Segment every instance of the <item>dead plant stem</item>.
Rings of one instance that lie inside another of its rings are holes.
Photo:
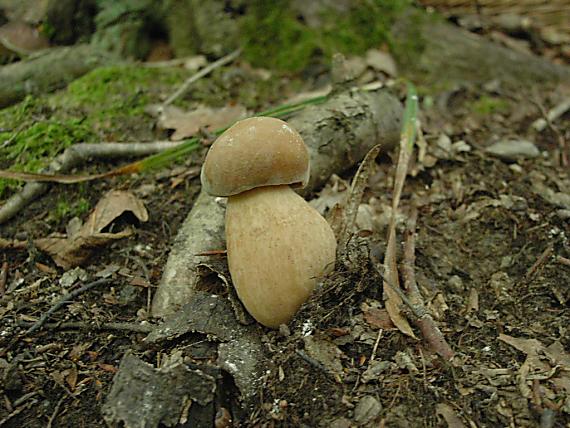
[[[63,296],[61,300],[60,300],[41,316],[39,320],[27,330],[25,334],[28,335],[33,333],[41,328],[46,322],[50,316],[61,308],[68,303],[81,294],[97,286],[110,283],[113,280],[109,278],[104,278],[92,282],[85,285]]]
[[[237,58],[241,52],[241,49],[237,49],[231,53],[221,58],[200,70],[185,81],[163,104],[163,106],[168,106],[173,102],[179,97],[185,93],[190,85],[203,77],[207,75],[214,70],[226,64],[231,62]]]
[[[424,338],[434,351],[446,360],[450,360],[454,355],[453,351],[446,341],[431,315],[426,309],[415,278],[415,243],[417,215],[417,207],[412,207],[407,227],[404,248],[404,258],[401,267],[401,271],[407,295],[413,306],[418,308],[423,312],[423,316],[417,318],[413,321],[421,331]]]

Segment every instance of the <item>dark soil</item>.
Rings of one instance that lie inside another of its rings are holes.
[[[236,401],[231,403],[237,426],[446,426],[523,426],[570,427],[570,365],[565,365],[570,352],[570,227],[567,206],[549,197],[545,189],[570,196],[569,168],[560,166],[558,140],[570,141],[569,114],[538,134],[529,125],[542,115],[539,105],[548,110],[570,95],[567,87],[534,92],[521,87],[518,91],[467,86],[448,93],[423,97],[422,124],[428,145],[426,158],[415,163],[407,180],[401,205],[405,214],[413,199],[419,206],[416,245],[416,276],[426,303],[456,355],[450,363],[440,358],[421,340],[404,336],[386,319],[383,308],[382,281],[373,264],[384,252],[387,222],[383,214],[391,201],[394,166],[388,155],[379,161],[365,196],[367,212],[359,219],[362,253],[352,261],[353,269],[338,268],[287,329],[264,331],[262,339],[269,361],[265,381],[252,411],[243,412]],[[94,204],[107,189],[130,189],[145,202],[151,220],[136,226],[136,234],[98,251],[84,267],[89,282],[111,266],[113,284],[92,289],[55,312],[42,330],[26,336],[23,332],[61,297],[63,271],[31,245],[27,251],[5,250],[0,262],[6,261],[8,291],[1,297],[0,366],[1,373],[0,424],[9,427],[103,427],[101,409],[123,356],[129,350],[151,364],[178,348],[186,352],[197,337],[184,337],[157,350],[143,346],[144,333],[104,327],[107,322],[152,326],[148,307],[178,228],[189,211],[201,184],[195,175],[172,187],[172,180],[185,171],[178,166],[152,174],[89,184],[86,197]],[[74,198],[77,186],[57,186],[1,230],[4,238],[30,239],[65,230],[66,219],[57,221],[48,215],[60,195]],[[508,163],[487,154],[483,149],[494,141],[514,137],[534,140],[542,153],[538,158]],[[546,369],[525,362],[529,356],[498,336],[539,340],[533,345]],[[454,143],[463,140],[470,151],[445,150],[437,143],[443,133]],[[543,349],[559,342],[567,359],[554,362]],[[489,99],[501,100],[500,108],[481,109]],[[199,165],[203,151],[187,161],[184,167]],[[207,365],[213,360],[207,358],[193,363]],[[410,321],[414,316],[403,308]],[[64,291],[78,287],[79,281]]]

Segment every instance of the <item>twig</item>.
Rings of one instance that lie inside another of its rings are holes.
[[[59,410],[66,396],[64,393],[56,405],[54,410],[48,421],[47,427],[45,428],[51,428],[59,412]]]
[[[165,106],[169,105],[179,97],[184,94],[190,85],[201,78],[205,76],[214,70],[226,64],[231,62],[238,57],[241,52],[241,49],[238,49],[233,52],[221,58],[200,70],[185,81],[178,90],[173,93],[162,105]]]
[[[47,323],[42,326],[46,329],[53,330],[63,330],[67,329],[76,330],[102,330],[123,331],[147,334],[153,330],[154,326],[150,324],[145,325],[127,322],[105,322],[101,323],[93,322],[76,321],[72,322],[61,322]],[[18,321],[17,325],[24,327],[28,327],[34,323],[23,321]]]
[[[336,378],[335,374],[328,370],[324,364],[317,360],[311,357],[305,352],[299,349],[295,349],[295,353],[310,365],[320,370],[326,374],[329,378],[339,383],[339,379]]]
[[[16,409],[4,418],[0,420],[0,427],[5,425],[10,419],[16,416],[25,410],[29,409],[31,407],[37,403],[37,400],[33,400]]]
[[[194,254],[196,256],[223,256],[227,255],[227,250],[209,250],[211,251],[207,251]]]
[[[60,155],[55,158],[47,168],[47,172],[54,173],[62,173],[70,170],[91,158],[128,157],[146,155],[159,152],[183,144],[184,142],[157,141],[159,142],[111,143],[96,143],[98,144],[84,143],[75,145],[68,148]],[[26,184],[20,192],[12,196],[0,209],[0,225],[10,219],[31,202],[47,191],[49,184],[38,182],[32,182]]]
[[[371,355],[369,361],[369,365],[374,361],[379,343],[383,333],[383,329],[380,329],[378,333],[378,335],[373,347]]]
[[[0,273],[0,297],[3,296],[6,290],[7,276],[9,266],[7,261],[4,261],[1,268]]]
[[[548,259],[552,253],[553,249],[552,245],[549,245],[543,252],[536,261],[528,270],[525,275],[525,279],[530,279],[543,264],[545,264]]]
[[[27,330],[25,334],[28,335],[40,329],[46,322],[49,317],[58,310],[66,304],[84,292],[89,290],[99,285],[106,284],[112,282],[112,279],[108,278],[104,278],[87,284],[63,296],[61,300],[51,307],[47,312],[42,315],[38,321]]]
[[[363,195],[369,179],[373,164],[381,149],[382,145],[376,145],[368,152],[359,167],[352,182],[348,198],[344,207],[342,219],[342,223],[338,228],[338,234],[337,238],[338,244],[337,253],[341,261],[346,263],[347,259],[347,250],[348,244],[352,235],[359,207],[362,201]]]
[[[543,105],[539,100],[538,95],[535,94],[535,103],[543,116],[543,120],[557,137],[560,154],[560,162],[561,166],[568,166],[570,161],[569,158],[568,150],[565,139],[559,129],[553,124],[553,120],[565,113],[570,107],[570,100],[567,100],[548,112],[547,113]],[[542,127],[541,132],[544,128],[541,122],[538,125]],[[534,126],[536,122],[532,124]]]
[[[558,255],[556,258],[557,261],[562,264],[566,266],[570,267],[570,259],[566,258],[562,256]]]
[[[415,233],[417,217],[417,210],[414,206],[409,218],[404,247],[404,259],[401,265],[401,270],[405,288],[410,301],[414,307],[421,309],[424,315],[414,320],[415,323],[420,330],[427,343],[431,346],[433,350],[446,360],[450,360],[454,355],[453,351],[446,341],[431,315],[426,309],[421,295],[416,282],[414,269],[415,263]]]

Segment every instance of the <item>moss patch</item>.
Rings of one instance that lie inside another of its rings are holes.
[[[509,103],[505,100],[501,98],[486,96],[482,96],[477,100],[473,102],[471,106],[471,110],[475,113],[481,116],[485,116],[490,115],[497,113],[504,113],[508,112],[509,108]]]
[[[0,167],[18,171],[37,172],[48,165],[56,155],[72,144],[83,142],[120,141],[131,141],[152,138],[149,133],[150,127],[141,126],[145,120],[152,120],[144,115],[144,108],[150,103],[159,102],[161,95],[171,92],[188,74],[180,69],[153,69],[130,66],[116,66],[97,69],[70,84],[67,89],[48,96],[36,97],[28,97],[22,102],[12,107],[0,110]],[[15,190],[21,184],[12,180],[0,180],[0,199]]]
[[[88,200],[83,197],[80,197],[71,201],[66,197],[60,197],[55,206],[55,209],[50,213],[53,218],[56,222],[60,222],[66,219],[74,217],[81,217],[90,210],[91,206]]]
[[[392,44],[390,28],[395,19],[410,3],[406,0],[370,1],[363,0],[354,2],[348,13],[340,13],[331,9],[321,12],[321,25],[317,28],[311,28],[302,22],[291,7],[289,0],[280,0],[273,2],[254,1],[242,23],[242,32],[245,42],[244,56],[254,65],[290,71],[299,71],[314,61],[323,60],[328,61],[336,51],[357,56],[372,47],[377,47],[383,43]]]

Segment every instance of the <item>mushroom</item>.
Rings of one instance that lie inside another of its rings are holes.
[[[266,117],[254,117],[237,122],[220,136],[210,148],[202,168],[201,179],[205,191],[212,195],[228,197],[226,215],[226,236],[228,263],[232,281],[240,299],[250,314],[260,323],[268,327],[275,328],[290,321],[299,308],[309,297],[316,285],[319,277],[331,271],[335,265],[336,241],[333,231],[324,218],[289,186],[304,187],[309,179],[309,156],[307,148],[300,135],[282,120]]]

